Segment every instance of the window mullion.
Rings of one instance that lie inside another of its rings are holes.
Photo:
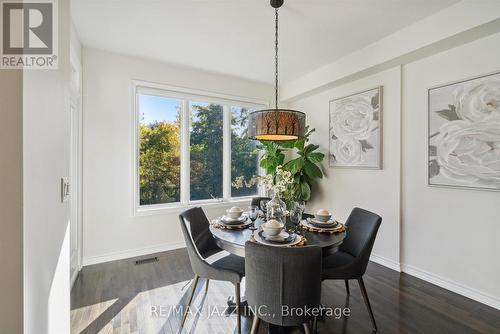
[[[190,200],[190,130],[190,119],[189,100],[182,100],[181,121],[181,197],[181,204],[188,204]]]
[[[231,198],[231,117],[230,106],[224,104],[223,109],[223,196],[225,200]]]

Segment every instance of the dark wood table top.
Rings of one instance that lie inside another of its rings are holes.
[[[243,257],[245,256],[245,243],[249,239],[253,232],[252,230],[248,228],[240,230],[225,230],[210,226],[210,230],[216,241],[219,247],[233,254]],[[326,255],[336,252],[344,239],[346,235],[346,232],[334,234],[312,232],[303,230],[299,232],[307,238],[307,245],[319,245],[323,250],[323,254]],[[255,227],[259,227],[264,221],[259,218],[255,222]],[[287,225],[288,229],[291,226]]]

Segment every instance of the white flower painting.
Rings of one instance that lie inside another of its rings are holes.
[[[381,139],[382,87],[369,90],[342,98],[330,101],[330,122],[329,126],[330,162],[330,167],[372,168],[377,169],[381,168]]]
[[[500,190],[500,73],[435,88],[429,90],[429,184],[433,185]]]

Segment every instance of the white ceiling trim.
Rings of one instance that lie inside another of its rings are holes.
[[[464,0],[415,23],[364,48],[350,54],[334,62],[319,68],[283,85],[280,89],[281,99],[285,101],[291,101],[312,92],[354,76],[358,73],[381,68],[395,60],[400,60],[403,64],[401,57],[411,54],[462,33],[495,22],[493,29],[500,32],[500,0]],[[484,35],[492,33],[490,27],[484,30]],[[430,54],[434,50],[439,51],[439,48],[429,49]],[[483,36],[473,36],[477,39]]]

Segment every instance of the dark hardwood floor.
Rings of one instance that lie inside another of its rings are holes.
[[[84,267],[75,283],[71,296],[71,319],[72,333],[178,333],[181,315],[170,311],[172,306],[185,305],[192,275],[186,250],[177,250],[156,254],[159,261],[135,265],[135,258]],[[374,263],[370,263],[364,279],[380,333],[500,333],[500,311],[486,306],[406,274],[396,272]],[[201,309],[200,313],[189,315],[182,333],[236,333],[236,316],[223,314],[229,296],[233,296],[234,288],[230,283],[210,281],[208,293],[205,293],[205,281],[200,279],[193,305],[195,310]],[[351,294],[347,297],[343,281],[328,281],[323,283],[322,300],[325,306],[350,309],[350,316],[337,319],[330,317],[318,321],[318,333],[372,333],[372,327],[357,282],[351,281]],[[242,333],[250,333],[251,317],[242,317]],[[267,333],[267,326],[262,322],[259,333]],[[302,333],[300,328],[291,328],[289,333]]]

